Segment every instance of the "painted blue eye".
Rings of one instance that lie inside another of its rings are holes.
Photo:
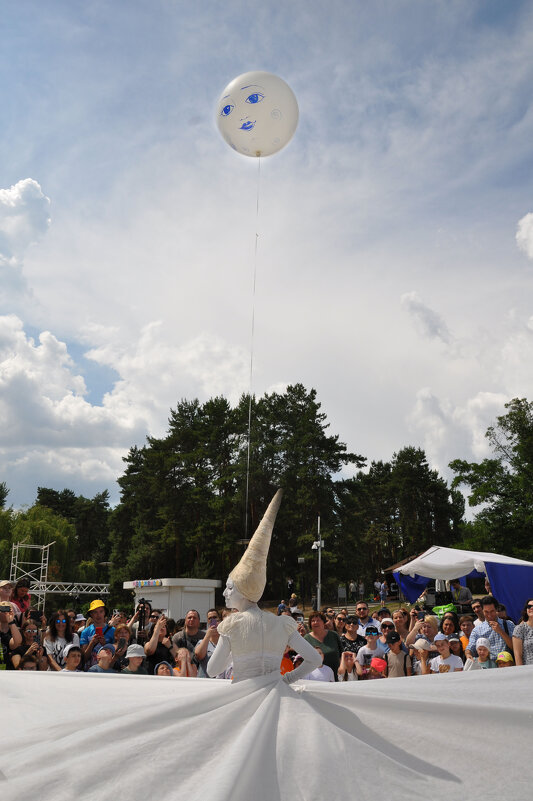
[[[220,115],[223,116],[227,116],[231,113],[234,108],[234,104],[229,104],[225,106],[221,109]]]
[[[261,102],[264,98],[264,94],[258,92],[256,93],[251,93],[246,100],[247,103],[254,104]]]

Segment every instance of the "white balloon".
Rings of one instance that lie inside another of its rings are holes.
[[[228,84],[222,93],[217,105],[217,123],[222,136],[229,145],[243,155],[255,157],[272,155],[282,149],[291,139],[296,129],[299,115],[297,102],[294,94],[286,82],[277,76],[264,71],[251,71],[238,76]]]

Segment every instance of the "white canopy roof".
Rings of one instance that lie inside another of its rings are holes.
[[[399,572],[405,575],[413,576],[417,574],[424,577],[448,580],[467,575],[473,570],[485,573],[485,562],[513,565],[519,565],[533,567],[533,563],[499,554],[461,550],[437,546],[433,546],[420,556],[400,567]]]

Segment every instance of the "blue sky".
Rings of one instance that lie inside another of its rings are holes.
[[[234,401],[248,388],[249,333],[258,164],[229,150],[215,127],[215,104],[226,83],[242,72],[261,68],[282,76],[296,93],[300,123],[290,146],[261,163],[254,386],[258,394],[299,381],[317,390],[334,432],[367,459],[386,459],[407,443],[425,448],[431,464],[444,472],[450,458],[478,459],[488,454],[483,432],[512,396],[533,397],[533,302],[532,298],[533,244],[533,7],[528,2],[330,2],[191,4],[159,0],[73,3],[48,1],[3,4],[0,71],[0,333],[0,479],[7,482],[14,506],[33,503],[37,486],[67,487],[90,496],[108,487],[115,502],[123,456],[130,446],[165,431],[169,410],[179,399],[224,394]]]

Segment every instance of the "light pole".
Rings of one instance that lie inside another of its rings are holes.
[[[320,515],[318,515],[317,522],[317,529],[318,539],[313,543],[312,548],[314,550],[318,550],[318,570],[317,593],[317,607],[320,611],[321,603],[321,552],[324,546],[324,542],[321,538],[320,533]]]

